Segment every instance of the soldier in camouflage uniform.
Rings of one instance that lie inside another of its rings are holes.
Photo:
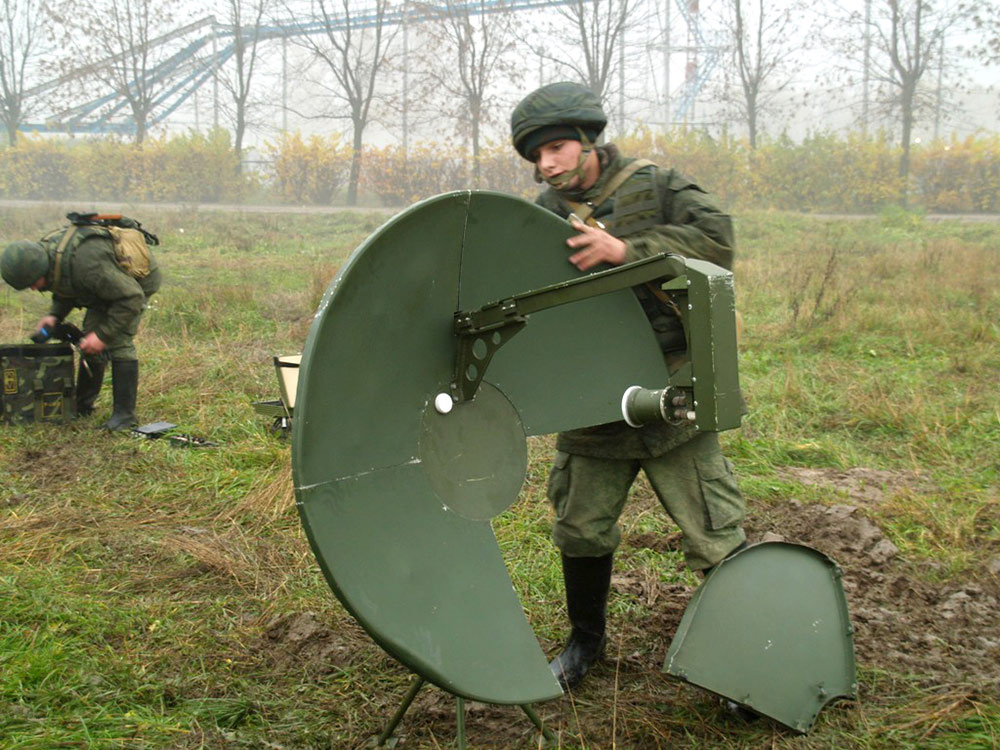
[[[79,344],[82,356],[78,372],[76,409],[79,415],[90,415],[102,386],[107,360],[112,364],[113,413],[101,427],[112,431],[127,430],[137,424],[135,413],[138,379],[138,358],[134,340],[147,301],[160,287],[161,275],[151,255],[149,274],[137,279],[120,266],[109,231],[101,226],[71,226],[46,235],[40,242],[19,241],[7,246],[0,261],[3,280],[18,290],[27,288],[52,292],[52,302],[49,313],[38,322],[38,330],[56,325],[76,307],[86,308],[83,324],[84,335]],[[67,243],[60,243],[66,231],[74,232]]]
[[[692,425],[652,424],[635,429],[622,421],[560,433],[547,490],[556,515],[551,537],[561,552],[571,633],[563,652],[551,662],[552,671],[565,689],[574,689],[604,652],[606,607],[614,553],[622,537],[617,522],[634,479],[642,468],[664,508],[683,532],[682,548],[689,567],[704,572],[746,543],[742,524],[746,508],[728,460],[722,455],[716,433],[698,432]],[[548,185],[535,202],[564,218],[570,218],[578,234],[568,240],[570,262],[583,271],[605,264],[618,265],[665,252],[706,260],[731,270],[735,245],[731,220],[702,189],[674,171],[623,156],[614,145],[594,145],[607,122],[599,98],[581,85],[564,82],[547,85],[524,97],[511,114],[512,142],[521,156],[535,164],[535,179]],[[656,284],[634,288],[672,371],[687,358],[683,325]],[[574,218],[582,206],[591,214],[585,225]]]

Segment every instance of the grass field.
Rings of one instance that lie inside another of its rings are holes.
[[[66,426],[0,425],[0,748],[356,748],[381,730],[407,689],[409,673],[380,650],[334,599],[315,563],[294,508],[288,445],[251,404],[278,396],[271,355],[300,352],[322,293],[347,255],[386,218],[378,214],[244,215],[172,211],[138,216],[164,240],[158,256],[168,280],[142,321],[139,413],[141,421],[167,420],[220,446],[196,451],[94,430],[111,406],[108,386],[94,418]],[[639,484],[622,520],[626,538],[615,562],[608,657],[577,695],[537,707],[563,748],[993,748],[1000,740],[1000,223],[930,222],[903,212],[857,222],[753,212],[738,218],[737,291],[746,328],[741,347],[741,377],[751,410],[741,430],[723,436],[749,502],[751,539],[770,533],[817,547],[841,563],[856,630],[860,700],[830,705],[805,738],[764,720],[745,724],[727,716],[711,696],[660,674],[666,648],[697,579],[683,568],[674,531],[645,484]],[[552,654],[565,632],[560,565],[549,540],[544,486],[552,438],[529,442],[529,469],[519,502],[493,524],[517,589],[542,646]],[[450,747],[455,739],[454,700],[427,686],[400,725],[398,748]],[[532,726],[516,708],[471,705],[466,726],[470,748],[537,747]],[[22,343],[47,306],[47,297],[0,288],[0,342]],[[35,237],[59,222],[57,209],[0,210],[4,240]]]

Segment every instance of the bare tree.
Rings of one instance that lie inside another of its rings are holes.
[[[727,29],[732,39],[732,66],[740,83],[741,96],[733,102],[738,119],[746,124],[751,149],[756,149],[762,117],[774,107],[776,98],[787,89],[801,66],[795,59],[795,53],[802,50],[803,37],[799,32],[797,21],[805,11],[801,6],[787,5],[782,9],[774,0],[727,0],[724,17]]]
[[[347,194],[347,205],[356,205],[361,168],[364,132],[371,119],[371,108],[376,95],[376,84],[385,65],[392,40],[398,28],[387,22],[390,9],[389,0],[374,0],[374,4],[356,12],[352,11],[348,0],[315,0],[322,29],[318,39],[311,35],[303,36],[301,43],[308,48],[333,76],[335,86],[325,86],[337,100],[346,104],[352,131],[352,159]],[[341,116],[332,111],[328,116]]]
[[[993,0],[989,2],[963,2],[960,9],[969,19],[973,28],[982,34],[979,42],[969,51],[974,57],[989,65],[995,65],[1000,64],[1000,2]]]
[[[233,104],[231,115],[234,133],[234,146],[237,157],[237,170],[242,169],[242,154],[244,137],[248,126],[251,106],[251,89],[257,65],[261,39],[261,24],[271,5],[271,0],[226,0],[226,20],[233,39],[233,50],[232,63],[226,66],[227,74],[219,74],[219,81],[229,94]]]
[[[66,44],[70,48],[77,73],[85,71],[96,77],[100,83],[123,100],[129,109],[134,126],[134,141],[138,144],[145,139],[150,121],[163,96],[174,84],[177,50],[167,43],[178,36],[180,30],[161,35],[173,22],[174,0],[66,0],[61,7],[59,20],[69,32]]]
[[[558,20],[544,24],[541,43],[527,42],[539,57],[563,77],[577,80],[608,102],[614,93],[619,93],[619,113],[623,108],[625,77],[624,51],[627,31],[640,28],[646,21],[645,5],[639,0],[571,0],[553,10],[553,14]],[[619,123],[621,129],[625,123]]]
[[[7,133],[7,142],[12,146],[16,143],[18,129],[27,115],[30,96],[26,87],[30,82],[39,65],[46,19],[45,11],[37,0],[0,0],[4,15],[0,21],[0,118]]]
[[[482,125],[491,119],[499,100],[495,92],[497,79],[501,77],[509,83],[519,79],[519,70],[509,55],[514,46],[513,13],[501,3],[484,0],[447,0],[431,12],[436,23],[428,25],[427,32],[438,44],[426,45],[434,56],[430,66],[429,81],[436,93],[445,95],[446,106],[451,104],[461,132],[470,133],[473,159],[473,184],[478,187],[481,183],[480,161]]]
[[[842,27],[851,30],[851,36],[841,36],[839,42],[853,66],[864,66],[862,73],[872,87],[873,103],[898,122],[901,153],[898,171],[905,183],[910,171],[910,157],[913,128],[918,119],[934,110],[939,105],[934,86],[924,82],[927,71],[944,70],[949,67],[949,60],[941,58],[948,35],[958,30],[962,17],[959,4],[952,0],[870,0],[872,7],[861,10],[852,9],[841,14]],[[870,20],[866,19],[866,10],[870,11]]]

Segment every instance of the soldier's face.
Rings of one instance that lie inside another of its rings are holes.
[[[40,292],[44,291],[46,285],[46,281],[44,277],[40,277],[34,284],[32,284],[30,288]]]
[[[542,178],[559,190],[585,190],[594,185],[600,175],[599,159],[595,150],[591,149],[587,154],[582,164],[580,160],[584,149],[580,141],[569,139],[551,141],[537,148],[533,153],[537,168]],[[565,173],[570,180],[564,184],[552,181]]]
[[[560,139],[545,143],[536,149],[534,153],[536,164],[543,178],[550,179],[573,170],[577,167],[582,150],[582,145],[580,141],[571,139]],[[573,181],[566,187],[570,189],[578,187],[579,177],[574,177]]]

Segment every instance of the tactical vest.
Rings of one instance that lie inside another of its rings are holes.
[[[603,225],[606,231],[620,240],[656,226],[668,223],[663,211],[663,199],[657,178],[658,169],[654,164],[641,168],[632,175],[606,200],[594,209],[593,217]],[[688,348],[683,326],[676,306],[667,294],[660,290],[657,282],[632,287],[653,329],[661,349],[664,353],[684,351]]]
[[[629,178],[614,194],[607,202],[612,204],[610,223],[606,223],[608,232],[621,239],[661,224],[665,224],[666,220],[662,213],[662,200],[657,188],[656,167],[644,167]]]

